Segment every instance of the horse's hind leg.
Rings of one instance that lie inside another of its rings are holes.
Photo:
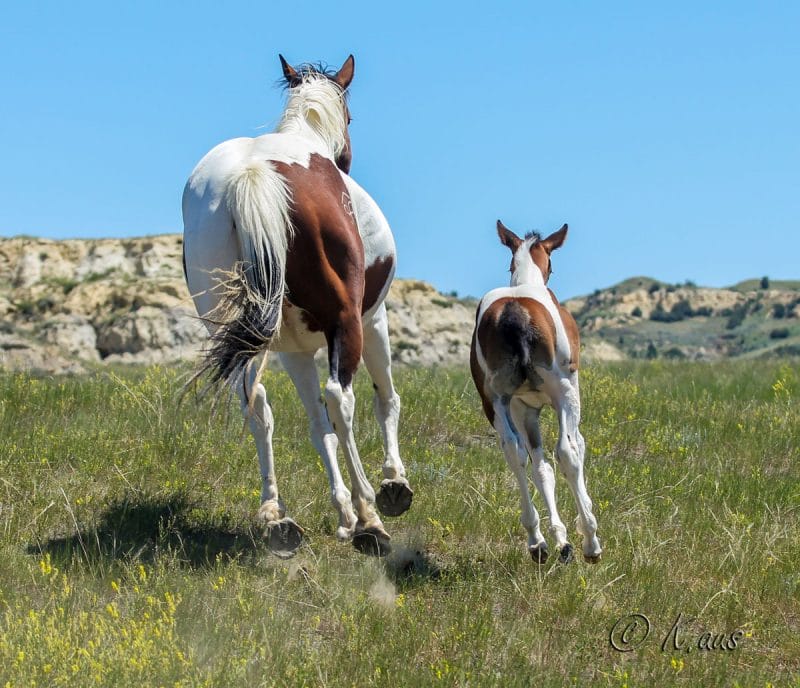
[[[520,433],[526,449],[532,461],[532,477],[537,489],[545,503],[550,519],[550,525],[549,532],[555,540],[555,545],[559,552],[559,558],[565,564],[573,559],[572,546],[568,543],[566,528],[557,510],[555,495],[555,476],[553,468],[545,458],[543,449],[539,423],[540,409],[533,408],[516,399],[512,399],[510,406],[512,420]]]
[[[310,422],[310,434],[312,443],[323,462],[329,481],[331,492],[331,500],[339,515],[339,525],[336,533],[338,540],[348,540],[352,538],[355,530],[357,519],[351,503],[351,495],[342,478],[337,459],[338,439],[332,427],[320,395],[320,384],[313,352],[289,353],[279,353],[281,362],[295,385]]]
[[[258,522],[266,528],[264,534],[270,548],[278,555],[289,556],[298,548],[302,540],[302,529],[291,519],[285,517],[285,507],[279,497],[275,474],[272,438],[274,423],[273,415],[268,402],[264,386],[260,383],[254,385],[257,372],[255,362],[247,370],[246,378],[238,386],[242,410],[247,420],[256,444],[262,481],[261,504],[256,517]]]
[[[400,410],[400,399],[393,385],[391,369],[391,357],[385,304],[381,304],[373,316],[363,323],[364,342],[363,347],[363,359],[372,380],[374,389],[374,411],[382,432],[385,456],[382,470],[384,479],[376,498],[378,507],[383,514],[389,516],[398,516],[407,511],[411,504],[413,493],[406,478],[405,469],[400,457],[398,441],[398,430]]]
[[[528,550],[530,555],[535,562],[544,563],[548,555],[548,547],[540,529],[540,518],[532,502],[526,474],[527,452],[521,441],[510,417],[509,400],[503,397],[497,397],[493,400],[494,418],[493,424],[498,434],[499,441],[508,465],[517,480],[520,492],[521,522],[528,534]]]
[[[328,339],[330,376],[325,386],[325,398],[329,417],[336,432],[346,460],[351,479],[352,503],[358,519],[353,540],[353,545],[366,553],[380,555],[388,553],[390,539],[375,509],[375,493],[365,474],[355,441],[353,429],[355,402],[352,381],[361,357],[363,337],[360,315],[356,312],[345,312],[340,315],[339,323]]]
[[[571,380],[563,379],[560,383],[560,393],[554,401],[554,406],[559,420],[559,436],[556,453],[559,466],[566,478],[575,499],[578,513],[578,527],[583,539],[583,548],[584,558],[590,562],[597,562],[600,558],[602,551],[597,535],[597,522],[592,510],[593,506],[585,485],[584,472],[585,442],[579,430],[580,406],[577,377]]]

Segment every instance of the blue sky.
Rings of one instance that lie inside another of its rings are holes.
[[[800,4],[788,2],[552,3],[280,3],[278,2],[6,3],[0,14],[0,235],[29,234],[52,238],[127,236],[181,231],[180,196],[188,173],[207,150],[226,138],[264,134],[277,122],[283,103],[278,52],[294,63],[319,59],[338,66],[352,51],[357,72],[351,89],[353,176],[375,197],[392,224],[400,252],[399,275],[429,280],[441,290],[476,295],[507,282],[507,257],[494,232],[498,216],[512,229],[551,231],[568,221],[571,237],[554,258],[553,288],[563,299],[637,275],[720,286],[749,277],[800,278]]]

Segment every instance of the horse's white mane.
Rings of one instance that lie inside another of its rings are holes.
[[[275,132],[305,134],[310,130],[321,140],[334,159],[341,153],[347,143],[345,138],[347,124],[346,117],[345,96],[340,87],[322,74],[311,73],[304,75],[303,80],[299,85],[290,89],[286,107]]]

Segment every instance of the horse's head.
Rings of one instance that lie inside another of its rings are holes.
[[[504,226],[502,222],[497,220],[497,231],[501,242],[511,250],[513,255],[510,269],[512,286],[539,281],[539,273],[545,285],[552,273],[550,254],[556,249],[562,246],[567,236],[568,227],[565,223],[560,229],[543,239],[538,233],[532,232],[521,238]]]
[[[307,118],[315,120],[311,122],[312,127],[324,133],[325,138],[329,139],[337,168],[348,174],[353,160],[348,128],[351,119],[347,101],[347,90],[354,76],[354,56],[350,55],[339,70],[334,72],[321,65],[303,64],[296,68],[287,63],[283,56],[279,55],[283,72],[285,84],[290,91],[301,88],[306,84],[322,81],[333,85],[339,113],[329,113],[322,102],[322,107],[309,106],[305,114]]]

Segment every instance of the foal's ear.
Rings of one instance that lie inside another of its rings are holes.
[[[347,89],[353,79],[354,73],[354,58],[352,53],[345,61],[339,71],[332,77],[334,82],[335,82],[340,86],[343,91]]]
[[[562,246],[566,238],[568,230],[568,225],[564,224],[561,228],[544,239],[539,242],[541,246],[545,249],[548,254]]]
[[[505,227],[499,219],[497,222],[497,232],[500,239],[501,243],[508,247],[514,254],[521,244],[523,240],[512,231]]]
[[[283,56],[279,54],[279,57],[281,64],[284,77],[287,83],[290,87],[296,85],[300,79],[298,72],[287,62]]]

